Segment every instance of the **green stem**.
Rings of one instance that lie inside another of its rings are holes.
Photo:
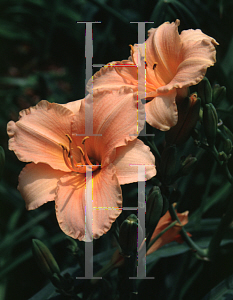
[[[201,147],[208,152],[212,154],[215,159],[218,163],[223,169],[228,180],[232,185],[233,183],[233,178],[229,171],[228,167],[227,162],[220,161],[218,157],[218,152],[215,146],[210,148],[210,147],[202,143],[201,142],[200,147]]]
[[[189,245],[189,247],[195,251],[200,257],[205,258],[207,257],[207,249],[200,248],[188,235],[185,229],[184,230],[183,226],[180,232],[180,233],[185,242]],[[170,213],[173,220],[177,220],[178,221],[181,226],[182,224],[179,219],[176,212],[174,207],[172,206],[174,205],[170,205],[169,210]]]
[[[208,257],[211,259],[213,259],[216,255],[218,251],[219,247],[224,235],[225,231],[229,226],[233,219],[233,201],[230,201],[225,215],[223,216],[219,225],[210,242],[208,249]]]
[[[230,223],[232,222],[233,218],[233,203],[231,200],[226,211],[226,213],[221,220],[221,221],[218,227],[211,240],[207,250],[207,254],[210,259],[213,259],[216,255],[218,251],[226,229],[227,229]],[[218,163],[222,168],[229,182],[233,185],[233,178],[228,168],[227,162],[220,161],[218,156],[218,152],[215,146],[210,148],[210,147],[202,143],[200,146],[208,152],[211,153]]]
[[[176,225],[178,221],[176,220],[174,221],[168,226],[163,230],[154,238],[152,239],[148,245],[146,252],[147,252],[154,243],[166,232],[171,228]]]

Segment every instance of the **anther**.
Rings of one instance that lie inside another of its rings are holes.
[[[82,143],[83,145],[88,138],[89,140],[89,136],[87,136],[83,138]]]
[[[71,138],[67,133],[66,136],[68,139],[70,143],[72,143],[72,139]]]

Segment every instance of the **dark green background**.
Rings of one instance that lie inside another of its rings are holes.
[[[85,94],[85,24],[76,24],[76,21],[101,21],[101,24],[93,24],[93,64],[104,64],[114,60],[127,59],[130,51],[129,44],[137,43],[137,25],[129,22],[136,21],[154,21],[154,28],[166,21],[171,22],[178,18],[181,22],[179,30],[200,28],[204,33],[215,38],[220,44],[217,48],[217,64],[208,70],[207,76],[213,86],[217,83],[227,87],[227,97],[219,108],[219,117],[233,130],[232,106],[233,99],[233,0],[196,1],[102,0],[67,0],[0,0],[0,145],[5,149],[6,161],[0,185],[0,299],[13,300],[21,300],[28,299],[45,285],[47,281],[32,258],[31,249],[31,238],[40,239],[51,249],[62,270],[75,263],[67,251],[65,245],[65,235],[61,232],[57,223],[53,203],[49,203],[33,211],[26,211],[24,201],[17,190],[18,175],[24,164],[18,161],[14,153],[8,150],[7,143],[6,125],[9,120],[17,121],[19,111],[33,105],[44,99],[53,102],[63,103],[83,98]],[[215,262],[206,262],[198,260],[188,249],[175,255],[172,247],[165,257],[158,260],[151,272],[156,280],[144,282],[140,290],[140,299],[157,299],[180,299],[195,300],[200,299],[219,282],[233,273],[233,255],[232,232],[229,231],[227,238],[231,241],[224,247]],[[179,205],[180,212],[189,209],[192,217],[188,228],[195,240],[207,242],[225,209],[227,200],[231,197],[231,188],[225,186],[226,181],[209,156],[201,153],[198,159],[198,166],[192,174],[177,183],[183,195]],[[123,188],[125,202],[135,203],[135,184]],[[207,194],[209,208],[200,212],[200,205],[207,186],[209,190]],[[191,141],[189,146],[177,149],[180,157],[196,150],[192,150],[193,145]],[[105,251],[104,244],[101,240],[96,243],[95,252]],[[157,144],[161,147],[164,135],[157,133]],[[217,191],[221,192],[220,196],[212,197]],[[206,223],[201,222],[202,216]],[[153,26],[149,24],[148,29]]]

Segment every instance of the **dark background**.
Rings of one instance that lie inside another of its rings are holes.
[[[233,76],[233,2],[229,0],[190,1],[106,0],[55,0],[0,0],[0,144],[5,151],[6,161],[0,185],[0,299],[13,300],[21,300],[28,299],[45,285],[47,280],[38,268],[32,257],[31,250],[31,239],[36,238],[42,240],[52,251],[62,270],[74,264],[65,247],[65,235],[61,232],[57,223],[53,203],[49,203],[33,211],[26,211],[24,201],[17,190],[18,175],[24,164],[18,161],[14,153],[9,151],[7,144],[6,123],[11,120],[17,121],[19,111],[34,105],[43,99],[53,102],[64,103],[83,98],[85,94],[85,24],[76,24],[76,21],[101,21],[101,24],[93,24],[93,64],[105,64],[114,60],[128,59],[130,51],[129,44],[137,43],[137,24],[129,24],[133,21],[153,21],[155,25],[149,24],[147,29],[161,25],[165,21],[173,22],[178,18],[181,22],[179,30],[200,28],[204,33],[215,38],[220,44],[217,48],[217,64],[208,70],[207,76],[213,86],[217,83],[227,87],[227,97],[219,110],[220,116],[229,127],[233,128],[232,114]],[[200,299],[214,286],[233,272],[233,251],[224,248],[217,262],[208,264],[198,260],[189,252],[181,253],[174,256],[172,250],[166,257],[159,260],[152,272],[156,279],[152,283],[147,281],[142,289],[141,295],[148,293],[148,299]],[[202,225],[200,215],[208,220],[220,217],[224,213],[225,203],[230,196],[230,191],[223,195],[223,200],[215,202],[211,196],[221,185],[222,177],[217,167],[212,174],[213,161],[207,156],[200,156],[199,168],[187,179],[180,184],[183,195],[180,207],[181,212],[189,208],[191,215],[197,211],[206,188],[206,182],[211,176],[211,185],[208,196],[213,203],[205,214],[194,215],[194,223],[190,222],[190,228],[195,239],[209,239],[217,223],[198,227],[197,223]],[[135,186],[124,187],[124,196],[130,198],[130,189],[134,191]],[[103,251],[99,245],[96,251]],[[181,147],[179,154],[186,150]],[[93,67],[93,72],[99,70]]]

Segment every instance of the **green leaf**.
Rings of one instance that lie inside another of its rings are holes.
[[[208,293],[202,300],[222,300],[233,299],[233,275],[230,276],[221,282]]]

